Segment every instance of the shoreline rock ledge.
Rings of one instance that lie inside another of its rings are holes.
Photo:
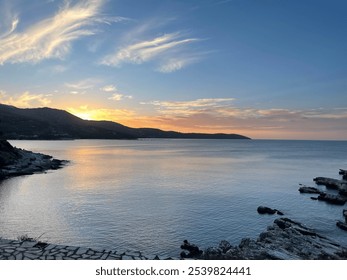
[[[201,251],[197,246],[185,241],[181,248],[187,250],[188,253],[184,252],[180,253],[182,258],[206,259],[215,260],[316,260],[347,260],[347,248],[344,247],[325,237],[320,235],[313,230],[303,225],[288,218],[279,218],[274,221],[273,225],[268,227],[266,231],[260,234],[256,241],[248,238],[243,239],[238,246],[232,246],[228,241],[222,240],[218,247],[211,247]]]
[[[35,173],[40,173],[44,172],[48,170],[55,170],[61,168],[70,161],[55,159],[51,156],[39,153],[36,153],[22,149],[14,147],[6,140],[0,140],[0,180],[6,179],[12,177],[24,175],[31,175]]]

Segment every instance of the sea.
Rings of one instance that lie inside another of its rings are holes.
[[[178,257],[181,251],[180,246],[185,239],[203,248],[218,245],[221,240],[226,240],[236,246],[244,238],[255,238],[279,217],[275,215],[259,215],[256,208],[261,205],[279,209],[287,217],[315,229],[319,233],[347,246],[346,232],[336,227],[336,220],[342,220],[343,206],[330,205],[324,202],[310,199],[312,195],[298,193],[299,183],[314,186],[313,178],[320,176],[341,178],[338,172],[340,168],[347,169],[347,141],[236,140],[143,139],[135,140],[14,141],[9,142],[16,147],[51,155],[59,159],[70,160],[64,168],[40,174],[11,178],[0,182],[0,238],[16,239],[24,235],[50,243],[123,251],[127,250],[140,251],[144,254]]]

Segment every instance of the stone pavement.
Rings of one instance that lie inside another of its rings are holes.
[[[172,258],[167,258],[155,256],[144,256],[140,251],[126,251],[104,250],[96,250],[89,248],[69,246],[62,245],[48,244],[43,242],[33,241],[21,241],[4,239],[0,239],[0,260],[137,260],[170,259]]]

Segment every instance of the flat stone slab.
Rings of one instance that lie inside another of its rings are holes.
[[[116,250],[97,250],[89,248],[70,246],[51,244],[44,244],[46,245],[41,247],[42,243],[34,241],[19,241],[4,239],[0,239],[0,260],[122,260],[151,259],[143,255],[138,251],[128,251],[124,252],[120,251],[119,255]]]

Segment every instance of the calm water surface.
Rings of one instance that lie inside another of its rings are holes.
[[[319,176],[339,178],[338,168],[347,168],[347,141],[341,141],[194,140],[155,140],[132,141],[102,140],[57,141],[10,141],[15,146],[52,155],[57,158],[71,160],[70,164],[62,169],[42,174],[13,178],[0,182],[0,237],[16,239],[19,235],[27,234],[32,237],[43,235],[40,239],[47,242],[89,247],[139,250],[147,254],[161,254],[178,256],[180,245],[185,238],[203,247],[216,245],[224,238],[235,245],[244,237],[256,238],[277,217],[257,215],[256,209],[260,204],[279,209],[288,217],[300,221],[326,235],[347,245],[346,233],[335,227],[336,219],[342,219],[342,207],[330,205],[309,199],[310,195],[299,195],[298,183],[313,185],[312,178]]]

